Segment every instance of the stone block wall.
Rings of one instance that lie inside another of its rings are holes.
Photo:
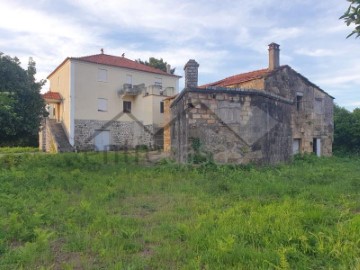
[[[198,154],[211,157],[216,163],[232,163],[239,164],[252,162],[263,164],[273,164],[288,161],[291,157],[291,111],[292,103],[288,100],[279,98],[274,95],[268,95],[263,91],[249,90],[211,90],[188,90],[177,98],[173,103],[171,109],[172,118],[171,133],[171,153],[180,162],[186,162],[191,155]],[[194,143],[198,144],[198,149],[194,149]]]
[[[318,87],[307,80],[307,79],[290,68],[285,66],[272,74],[271,76],[267,77],[265,83],[266,87],[265,91],[277,94],[294,101],[294,105],[291,111],[291,125],[293,138],[301,140],[300,152],[305,153],[309,153],[313,152],[313,139],[317,138],[321,139],[321,155],[328,156],[332,155],[333,131],[333,98]],[[299,110],[296,105],[296,98],[297,94],[302,96]]]
[[[171,134],[170,130],[171,124],[171,116],[170,105],[173,99],[167,99],[165,100],[164,101],[164,120],[165,124],[164,129],[164,135],[163,133],[164,139],[164,145],[163,143],[164,152],[170,152],[171,148]]]
[[[83,120],[75,119],[75,148],[80,151],[93,150],[95,149],[94,143],[97,130],[105,130],[110,131],[110,142],[111,148],[117,149],[122,148],[134,148],[138,145],[146,145],[151,148],[155,147],[155,135],[157,128],[152,125],[143,125],[137,122],[115,121],[107,122],[109,121],[89,120]]]

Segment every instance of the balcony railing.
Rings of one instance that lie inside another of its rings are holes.
[[[164,88],[160,85],[151,85],[145,88],[145,84],[134,85],[128,84],[124,84],[122,88],[117,92],[119,97],[124,98],[122,97],[129,96],[133,96],[133,97],[141,94],[144,96],[152,95],[156,95],[171,96],[175,94],[175,88],[173,87],[168,87]]]

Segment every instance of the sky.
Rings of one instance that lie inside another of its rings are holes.
[[[199,64],[199,85],[216,81],[232,75],[268,67],[268,45],[272,42],[280,44],[280,63],[288,65],[333,96],[337,104],[351,110],[360,106],[360,38],[345,38],[354,28],[346,26],[339,18],[348,7],[349,2],[342,0],[185,0],[178,1],[174,0],[45,0],[30,1],[20,0],[0,0],[0,51],[12,57],[17,56],[25,69],[30,56],[35,60],[37,68],[37,80],[44,79],[67,57],[78,57],[100,53],[102,47],[107,54],[120,56],[124,52],[126,58],[146,60],[150,57],[162,58],[176,69],[175,74],[184,76],[183,66],[190,59],[195,59]],[[41,91],[45,92],[50,88],[48,82]],[[180,89],[185,85],[183,77],[180,81]]]

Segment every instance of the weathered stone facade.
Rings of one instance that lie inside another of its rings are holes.
[[[292,101],[256,90],[231,89],[216,89],[212,90],[194,89],[187,89],[172,103],[171,112],[173,117],[171,127],[171,143],[172,155],[180,162],[186,162],[190,156],[197,151],[194,146],[194,141],[198,143],[200,154],[208,156],[218,163],[247,163],[251,162],[273,164],[286,161],[291,154],[291,107]]]
[[[219,81],[198,87],[194,77],[195,69],[198,65],[194,60],[190,60],[185,66],[185,79],[186,87],[180,95],[173,99],[169,99],[167,103],[169,110],[165,110],[171,120],[165,132],[164,148],[171,152],[173,157],[180,162],[186,162],[196,157],[202,159],[205,155],[218,163],[231,163],[240,164],[245,163],[274,164],[291,160],[293,154],[315,152],[319,156],[328,156],[332,155],[333,129],[333,97],[288,66],[280,66],[279,57],[279,44],[271,43],[269,47],[269,64],[268,68],[232,76]]]
[[[265,78],[265,90],[269,92],[274,93],[294,101],[291,112],[291,119],[292,135],[293,139],[299,139],[301,143],[300,148],[300,153],[309,153],[313,152],[313,141],[315,137],[321,140],[321,155],[326,156],[332,155],[333,129],[333,98],[311,82],[288,66],[284,66]],[[299,96],[300,100],[296,101]]]
[[[91,150],[95,150],[95,137],[98,131],[102,131],[105,130],[110,132],[110,143],[109,150],[114,149],[130,148],[131,149],[139,145],[145,145],[151,148],[157,147],[155,142],[156,138],[156,133],[158,133],[158,129],[152,125],[143,125],[140,123],[133,121],[109,121],[87,120],[83,120],[75,119],[75,148],[80,151]],[[162,141],[162,137],[161,140],[156,140],[158,141]]]

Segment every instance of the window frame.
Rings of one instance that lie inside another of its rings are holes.
[[[104,98],[98,98],[97,101],[98,112],[107,112],[108,110],[108,99]]]
[[[123,104],[123,112],[126,113],[131,113],[132,107],[132,102],[130,101],[125,101],[124,99]]]
[[[164,103],[162,100],[160,103],[160,113],[163,114],[164,112]]]
[[[108,70],[104,68],[98,68],[97,81],[100,82],[108,82]],[[105,73],[102,73],[103,72]]]

